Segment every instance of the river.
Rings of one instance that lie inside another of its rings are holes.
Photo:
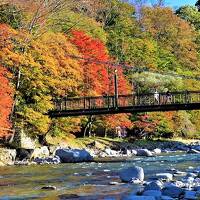
[[[173,155],[165,154],[165,155],[154,157],[135,157],[124,162],[114,162],[104,163],[102,162],[98,163],[94,162],[90,163],[74,163],[55,165],[42,165],[20,166],[16,166],[0,167],[0,199],[3,200],[16,199],[14,200],[25,199],[78,199],[82,200],[103,199],[107,200],[120,199],[125,195],[135,191],[141,188],[141,185],[128,184],[110,185],[111,182],[120,182],[118,175],[118,171],[124,168],[136,165],[144,168],[145,176],[146,180],[158,172],[165,172],[169,169],[174,168],[181,170],[185,170],[191,167],[195,167],[200,166],[200,155],[196,154],[179,154]],[[48,185],[56,186],[57,190],[42,190],[41,188]]]

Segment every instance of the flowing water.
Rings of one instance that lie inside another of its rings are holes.
[[[76,163],[53,165],[43,165],[21,166],[0,167],[0,200],[19,199],[69,199],[92,200],[99,199],[106,200],[119,199],[125,195],[133,192],[141,188],[143,186],[139,185],[127,184],[111,185],[110,182],[120,182],[118,174],[119,170],[128,167],[136,165],[144,168],[145,175],[145,179],[147,179],[158,172],[166,172],[167,169],[174,168],[181,170],[185,170],[191,166],[195,167],[200,166],[200,155],[196,154],[181,154],[171,155],[167,154],[162,156],[145,158],[137,157],[131,160],[125,162],[93,163]],[[49,191],[51,190],[42,190],[41,187],[51,185],[56,186],[57,190]]]

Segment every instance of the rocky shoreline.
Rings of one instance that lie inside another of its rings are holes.
[[[58,146],[44,146],[33,149],[14,149],[0,148],[0,162],[1,166],[10,165],[20,165],[55,164],[66,163],[89,162],[102,162],[102,160],[111,159],[115,160],[122,159],[130,159],[132,160],[138,156],[150,157],[162,155],[171,155],[179,153],[200,154],[200,142],[190,143],[192,144],[174,143],[167,142],[161,146],[157,145],[158,148],[154,148],[154,146],[150,146],[147,144],[148,149],[137,146],[132,146],[128,145],[120,149],[116,149],[119,147],[107,147],[103,149],[98,148],[98,143],[89,144],[86,149],[75,149]],[[187,170],[181,171],[177,169],[169,169],[160,173],[156,173],[154,176],[146,178],[145,174],[145,170],[138,166],[134,166],[133,162],[133,166],[128,168],[124,168],[118,172],[119,181],[115,182],[110,182],[110,185],[131,184],[136,184],[141,186],[139,191],[130,194],[121,198],[124,200],[160,200],[183,199],[187,200],[200,198],[200,166],[196,168],[190,167]],[[48,190],[56,190],[56,186],[46,186],[41,189]]]
[[[157,173],[154,177],[150,177],[147,181],[144,181],[145,175],[143,168],[135,166],[120,171],[119,175],[122,182],[140,184],[143,186],[143,189],[130,195],[124,197],[123,200],[171,200],[175,199],[188,200],[196,200],[200,198],[200,167],[196,168],[190,167],[185,171],[180,171],[176,169],[169,169],[168,172],[161,173]]]
[[[0,166],[11,165],[19,165],[42,164],[54,164],[76,162],[84,162],[97,161],[98,159],[102,160],[108,158],[118,159],[123,158],[133,158],[137,156],[144,156],[148,157],[157,156],[163,153],[179,153],[177,152],[187,153],[200,154],[200,141],[194,142],[189,144],[185,144],[180,142],[161,142],[157,144],[157,149],[154,145],[150,145],[147,143],[146,148],[142,148],[133,144],[128,144],[124,147],[117,146],[107,146],[103,149],[99,147],[99,143],[94,141],[93,143],[87,145],[87,147],[83,149],[73,149],[69,147],[53,146],[54,145],[48,146],[44,146],[33,149],[17,148],[19,149],[11,149],[0,147]]]

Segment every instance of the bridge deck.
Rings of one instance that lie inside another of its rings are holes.
[[[185,91],[183,92],[172,92],[168,96],[164,93],[160,93],[158,99],[156,99],[154,93],[143,94],[139,95],[135,94],[127,95],[119,95],[117,99],[115,96],[108,96],[88,97],[84,97],[66,98],[58,99],[54,101],[55,109],[49,112],[51,117],[64,117],[68,116],[91,115],[109,114],[126,113],[142,112],[165,111],[188,110],[200,109],[200,91]]]

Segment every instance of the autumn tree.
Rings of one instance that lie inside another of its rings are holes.
[[[103,116],[99,117],[97,121],[99,127],[103,127],[104,129],[104,136],[107,137],[108,132],[112,133],[112,135],[117,136],[116,133],[116,127],[118,127],[119,126],[127,129],[131,129],[133,125],[130,119],[130,115],[126,114],[116,114],[118,115],[113,115]]]
[[[196,34],[193,28],[186,22],[180,18],[176,16],[170,8],[165,8],[157,7],[153,8],[149,7],[143,8],[142,26],[145,30],[146,34],[150,35],[157,42],[159,46],[159,58],[164,59],[167,55],[174,57],[170,69],[175,71],[177,68],[184,69],[198,69],[197,62],[197,48],[195,42]],[[165,55],[164,57],[163,52]]]
[[[4,136],[6,136],[11,133],[10,129],[12,129],[11,120],[10,122],[10,117],[12,109],[13,101],[13,95],[14,91],[8,78],[7,79],[8,72],[5,67],[0,66],[0,80],[1,84],[0,89],[0,138]]]
[[[133,136],[140,138],[150,138],[154,136],[156,129],[157,123],[158,122],[154,120],[147,114],[141,114],[137,116],[136,115],[136,119],[134,119],[133,126]]]

